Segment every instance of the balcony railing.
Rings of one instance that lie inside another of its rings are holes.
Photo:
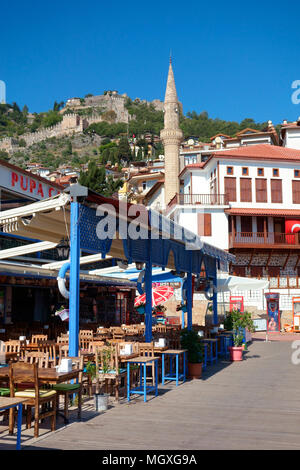
[[[177,193],[168,204],[167,209],[170,209],[172,206],[177,205],[228,205],[228,201],[226,195],[224,194],[187,194]]]
[[[291,234],[281,233],[247,232],[237,232],[234,234],[230,233],[229,238],[229,247],[231,248],[239,246],[257,246],[266,245],[270,246],[279,245],[282,247],[286,246],[291,247],[295,246],[300,247],[300,233]]]

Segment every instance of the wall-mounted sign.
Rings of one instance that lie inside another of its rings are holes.
[[[266,331],[267,329],[267,320],[265,319],[254,319],[253,322],[255,330],[256,331]]]
[[[294,331],[300,331],[300,297],[294,297],[292,298],[293,306],[293,327]]]
[[[280,330],[280,322],[279,301],[279,293],[272,293],[270,292],[265,294],[267,305],[267,331],[270,332],[279,332]]]
[[[230,312],[233,310],[237,310],[243,313],[244,311],[244,300],[243,296],[230,296]]]
[[[51,185],[51,182],[48,183],[42,179],[38,178],[33,174],[29,173],[25,174],[16,170],[12,170],[11,168],[7,167],[4,164],[0,166],[0,187],[4,188],[29,197],[38,200],[51,197],[56,195],[60,192],[55,186]]]

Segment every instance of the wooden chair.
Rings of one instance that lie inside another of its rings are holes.
[[[94,340],[89,342],[88,351],[90,353],[95,353],[97,348],[101,347],[105,345],[105,342],[100,340],[98,341]]]
[[[38,351],[44,353],[49,353],[49,363],[51,367],[55,367],[57,364],[58,359],[56,355],[56,344],[54,340],[48,340],[46,341],[40,341],[37,343],[38,347]]]
[[[122,378],[124,378],[124,397],[126,392],[126,369],[121,369],[119,366],[118,354],[117,347],[109,346],[111,347],[104,346],[96,349],[95,360],[96,358],[96,393],[99,392],[100,382],[105,382],[106,391],[108,391],[109,382],[114,384],[115,401],[119,401],[119,391],[121,384]]]
[[[39,421],[48,417],[51,417],[51,431],[54,431],[56,426],[56,390],[41,389],[39,385],[38,370],[38,363],[32,363],[18,362],[10,364],[9,374],[10,380],[10,396],[29,399],[26,403],[27,410],[26,415],[26,427],[27,429],[31,427],[31,409],[33,406],[35,410],[34,417],[34,437],[39,437]],[[9,431],[11,435],[13,433],[15,417],[15,413],[11,410],[10,414]],[[32,388],[14,392],[18,384],[25,383],[32,383]],[[46,404],[52,404],[52,408],[44,408]]]
[[[112,329],[111,327],[113,338],[114,339],[121,339],[121,340],[125,338],[125,331],[120,327],[113,327]]]
[[[36,351],[32,352],[26,351],[25,354],[24,359],[23,359],[25,363],[29,363],[31,364],[36,363],[38,364],[38,368],[48,368],[49,366],[49,352],[45,353]]]
[[[40,334],[35,334],[37,335],[32,335],[31,339],[31,343],[37,343],[43,341],[47,341],[48,339],[48,335]]]
[[[71,357],[67,356],[72,360],[73,368],[80,369],[79,375],[77,383],[64,383],[53,385],[53,389],[57,392],[57,409],[59,409],[59,397],[62,396],[64,397],[64,418],[67,423],[69,419],[69,403],[70,397],[74,394],[78,394],[78,419],[81,419],[82,401],[83,376],[83,357]]]
[[[21,347],[21,341],[19,340],[9,340],[4,343],[4,347],[5,351],[3,352],[13,352],[20,353]]]
[[[80,330],[79,333],[79,338],[87,338],[91,340],[93,339],[93,330]]]
[[[64,336],[58,336],[56,342],[59,344],[67,344],[69,343],[69,339],[68,335]]]
[[[140,356],[149,357],[153,357],[155,356],[154,349],[154,342],[149,342],[151,343],[138,343],[138,352]],[[154,362],[148,366],[147,365],[147,369],[151,367],[151,377],[147,377],[147,379],[151,379],[153,386],[155,383],[155,364]]]
[[[83,337],[79,337],[79,348],[82,350],[88,350],[89,348],[89,344],[93,339],[92,337],[88,337],[82,336]]]
[[[65,345],[60,345],[59,348],[59,363],[60,363],[62,358],[65,358],[69,356],[69,345],[67,344],[63,344]]]

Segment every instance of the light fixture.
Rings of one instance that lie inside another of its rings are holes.
[[[69,241],[64,238],[62,238],[58,245],[56,247],[58,254],[59,258],[62,259],[68,259],[70,250]]]
[[[138,270],[142,270],[144,265],[144,263],[142,262],[138,262],[134,263],[136,264],[136,269]]]

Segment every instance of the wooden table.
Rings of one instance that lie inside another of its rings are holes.
[[[147,392],[155,391],[155,396],[159,395],[158,394],[158,368],[157,363],[159,359],[158,357],[150,357],[138,356],[134,358],[127,360],[127,400],[130,401],[130,394],[139,394],[144,396],[144,402],[148,401],[147,400]],[[130,383],[130,364],[138,364],[140,367],[140,387],[135,387],[131,390]],[[147,386],[146,379],[147,379],[146,374],[146,366],[151,364],[153,361],[155,364],[155,386]]]
[[[21,449],[21,437],[22,415],[22,405],[28,401],[26,398],[4,397],[0,397],[0,411],[2,411],[16,407],[18,407],[17,429],[17,438],[16,449],[19,450]]]
[[[178,350],[172,349],[166,349],[162,354],[162,385],[164,385],[166,379],[169,380],[176,380],[176,386],[178,386],[179,379],[185,382],[186,376],[186,355],[187,349]],[[165,374],[165,355],[169,357],[169,374]],[[183,355],[183,370],[181,374],[179,374],[179,356]],[[175,369],[175,375],[173,372],[172,360],[175,355],[176,364]]]
[[[38,368],[38,377],[40,382],[44,384],[57,384],[69,381],[70,380],[78,378],[79,374],[83,369],[74,369],[69,372],[57,372],[55,368]],[[0,368],[0,379],[9,378],[9,366]]]

